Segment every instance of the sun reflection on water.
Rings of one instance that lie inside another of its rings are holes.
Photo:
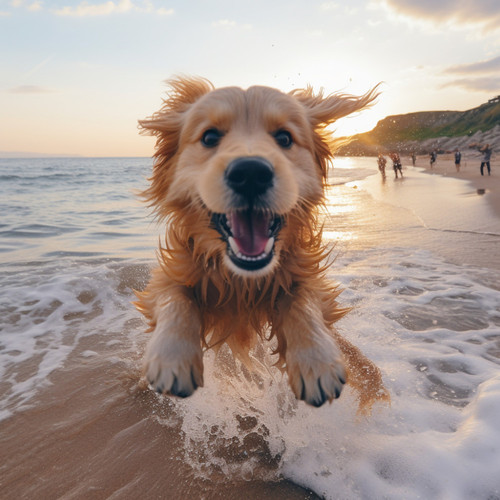
[[[348,221],[352,220],[358,207],[354,197],[342,186],[334,185],[326,188],[325,193],[325,207],[321,212],[321,216],[324,224],[323,237],[328,240],[337,241],[344,241],[356,239],[356,235],[352,230],[352,225]]]
[[[341,231],[336,231],[324,230],[322,234],[323,234],[323,236],[324,240],[339,241],[349,241],[353,240],[357,238],[355,234],[351,232]]]

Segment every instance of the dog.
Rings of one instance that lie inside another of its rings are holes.
[[[286,93],[265,86],[215,88],[209,81],[201,78],[176,78],[169,81],[169,91],[161,109],[149,118],[138,122],[143,134],[156,136],[155,160],[149,187],[141,194],[166,228],[165,244],[159,248],[159,266],[153,270],[149,284],[143,292],[138,292],[136,306],[146,317],[152,334],[144,354],[144,373],[151,386],[160,393],[186,397],[203,385],[203,350],[227,343],[234,355],[244,360],[260,338],[275,339],[276,365],[288,374],[289,385],[297,398],[316,407],[339,397],[348,376],[361,392],[381,393],[380,371],[336,331],[332,325],[348,311],[337,303],[338,287],[325,277],[324,261],[328,252],[321,239],[321,223],[318,209],[323,205],[329,165],[336,144],[327,127],[340,118],[369,106],[377,96],[376,87],[360,97],[337,94],[315,93],[311,87]]]

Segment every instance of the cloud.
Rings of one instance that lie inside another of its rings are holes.
[[[27,6],[27,9],[30,11],[34,12],[42,10],[42,2],[39,0],[37,0]]]
[[[220,19],[220,20],[213,22],[212,23],[212,27],[221,28],[234,28],[236,27],[244,29],[251,29],[253,25],[247,24],[241,25],[235,21],[227,19]]]
[[[485,30],[497,30],[500,26],[500,11],[497,0],[398,0],[385,0],[385,4],[393,11],[399,14],[410,17],[429,21],[440,24],[458,23],[463,25],[478,24],[483,26]]]
[[[37,94],[50,93],[54,92],[53,90],[43,87],[32,85],[19,85],[21,86],[14,87],[6,90],[6,92],[13,94]]]
[[[444,73],[459,74],[479,74],[500,73],[500,55],[494,58],[489,60],[468,64],[456,65],[445,69]]]
[[[10,5],[15,8],[25,7],[27,10],[32,11],[38,11],[42,9],[42,1],[40,0],[27,1],[25,0],[11,0]]]
[[[447,83],[442,86],[442,88],[449,87],[458,87],[464,89],[468,91],[477,92],[486,92],[496,94],[500,94],[500,77],[482,77],[480,78],[466,78],[454,80]]]
[[[98,4],[89,4],[88,2],[84,1],[75,7],[65,6],[59,9],[54,10],[54,14],[61,16],[85,17],[88,16],[99,16],[108,15],[114,13],[120,13],[127,12],[133,9],[134,6],[131,0],[120,0],[116,2],[110,0],[106,2]]]
[[[156,12],[160,15],[171,15],[174,13],[174,9],[159,8]]]
[[[489,92],[500,93],[500,75],[500,60],[500,56],[488,60],[465,64],[451,66],[442,71],[444,75],[461,75],[465,77],[452,80],[443,85],[443,87],[459,87],[468,91],[477,92]]]
[[[142,6],[140,6],[130,0],[109,0],[105,2],[97,3],[90,3],[85,0],[75,7],[69,6],[64,6],[58,9],[52,9],[53,13],[59,16],[82,17],[92,17],[131,12],[149,13],[153,13],[164,16],[172,15],[175,9],[162,7],[156,9],[151,1],[147,0],[142,0]]]
[[[57,7],[53,6],[48,9],[49,12],[58,16],[75,17],[92,17],[131,12],[155,14],[163,16],[168,16],[174,14],[174,9],[163,7],[156,8],[154,4],[151,0],[108,0],[95,3],[84,0],[80,1],[77,5],[71,5],[71,0],[62,0]],[[41,11],[43,8],[44,0],[10,0],[10,6],[16,9],[21,8],[33,12]],[[10,11],[0,11],[0,16],[8,16],[12,13]]]

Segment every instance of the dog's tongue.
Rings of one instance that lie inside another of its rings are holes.
[[[263,253],[269,238],[269,228],[270,216],[258,212],[250,211],[244,212],[234,212],[229,215],[231,224],[231,229],[234,239],[242,254],[249,256],[257,256]]]

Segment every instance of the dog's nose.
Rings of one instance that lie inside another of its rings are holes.
[[[232,161],[227,167],[225,173],[225,178],[228,185],[236,192],[247,197],[252,198],[262,194],[272,187],[274,178],[274,169],[271,163],[264,158],[260,157],[241,157]]]

